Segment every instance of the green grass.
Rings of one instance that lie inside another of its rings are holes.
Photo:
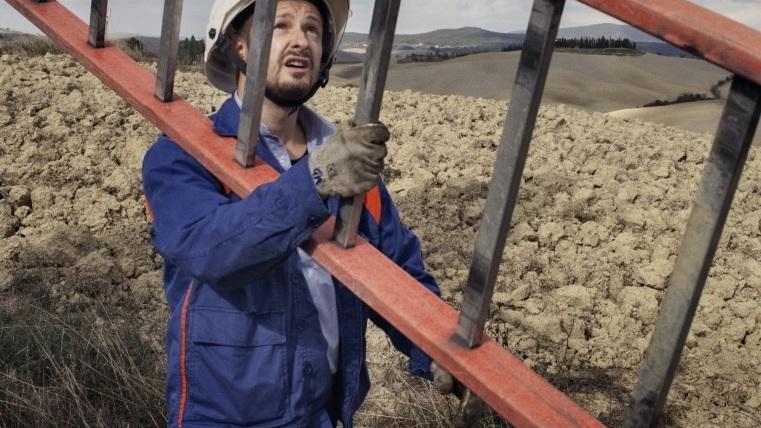
[[[48,53],[53,54],[59,54],[63,52],[57,45],[47,38],[34,36],[19,36],[21,37],[7,38],[0,39],[0,54],[9,54],[34,57],[43,56]]]

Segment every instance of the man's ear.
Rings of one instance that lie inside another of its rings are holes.
[[[245,42],[244,38],[236,35],[232,37],[232,45],[234,50],[244,62],[247,62],[248,51],[248,47],[246,42]]]

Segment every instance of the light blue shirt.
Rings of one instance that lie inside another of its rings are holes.
[[[297,248],[300,260],[302,273],[306,280],[311,295],[318,312],[321,329],[327,343],[327,357],[331,372],[336,374],[338,361],[339,334],[335,290],[332,275],[315,262],[313,258],[300,248]],[[305,134],[307,142],[307,151],[311,152],[323,143],[321,136],[332,134],[335,128],[305,106],[300,106],[298,113],[298,121]],[[263,122],[260,126],[260,138],[267,146],[284,170],[288,170],[291,166],[291,159],[285,147],[276,136],[272,135]],[[233,97],[238,105],[242,110],[242,101],[236,92]]]

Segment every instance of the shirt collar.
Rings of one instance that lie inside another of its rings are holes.
[[[236,92],[222,104],[219,110],[212,115],[214,131],[221,136],[226,137],[237,137],[242,107],[242,101]],[[307,137],[308,141],[314,139],[318,140],[327,138],[335,132],[335,127],[309,108],[302,105],[299,109],[299,122],[309,134]],[[265,131],[268,135],[269,132],[263,124],[260,131]]]
[[[305,133],[309,153],[324,143],[335,131],[335,127],[308,107],[301,105],[298,111],[298,121]],[[223,103],[219,110],[213,117],[214,131],[222,136],[229,137],[237,137],[242,107],[242,100],[236,90],[230,98]],[[277,137],[271,134],[265,125],[261,124],[259,135],[259,142],[264,142],[277,160],[278,164],[285,170],[291,168],[290,159],[287,152]]]

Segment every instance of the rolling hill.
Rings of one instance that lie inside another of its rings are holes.
[[[673,99],[685,92],[710,94],[710,87],[727,76],[727,72],[702,60],[670,57],[648,54],[637,56],[582,55],[571,53],[557,52],[553,57],[544,97],[545,102],[571,105],[590,111],[606,112],[619,109],[639,107],[657,99]],[[389,70],[387,88],[391,90],[408,90],[443,95],[452,94],[506,100],[510,98],[513,82],[520,56],[520,52],[497,52],[471,55],[436,63],[393,64]],[[353,84],[361,74],[361,64],[353,65],[336,64],[332,73],[333,81],[339,84]]]
[[[491,47],[495,48],[522,43],[524,38],[523,34],[500,33],[473,27],[464,27],[456,29],[444,29],[418,34],[397,34],[394,40],[395,46],[407,45],[412,46],[418,45],[460,47]],[[367,35],[359,33],[346,33],[342,43],[342,48],[361,46],[367,42]]]
[[[490,31],[474,27],[464,27],[456,29],[444,29],[418,34],[397,34],[394,41],[395,50],[406,47],[425,47],[456,51],[460,53],[467,52],[492,52],[499,51],[503,48],[522,44],[525,37],[525,32],[513,32],[503,33]],[[637,43],[639,49],[651,53],[668,56],[690,56],[689,54],[631,26],[620,24],[597,24],[585,26],[561,28],[557,37],[572,38],[598,38],[619,39],[626,38],[633,42]],[[355,33],[345,33],[341,48],[348,49],[366,46],[368,34]]]

